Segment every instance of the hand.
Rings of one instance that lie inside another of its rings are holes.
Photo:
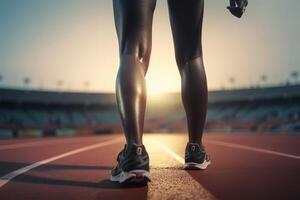
[[[237,17],[240,18],[241,18],[246,9],[247,5],[248,5],[248,1],[246,0],[229,0],[230,2],[230,6],[227,7],[227,8],[231,13],[232,14]]]

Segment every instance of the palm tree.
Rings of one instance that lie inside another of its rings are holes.
[[[231,83],[233,88],[236,80],[235,77],[230,77],[229,79],[230,85]]]
[[[27,87],[30,85],[31,81],[32,80],[28,77],[25,77],[23,80],[24,85]]]
[[[260,78],[263,84],[266,84],[267,80],[267,75],[263,74],[263,76],[262,74]]]
[[[0,73],[0,85],[2,81],[3,79],[3,77]]]
[[[298,71],[292,71],[291,73],[291,77],[294,81],[295,85],[296,84],[298,83],[298,79],[299,75]]]

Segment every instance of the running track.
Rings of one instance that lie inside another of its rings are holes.
[[[186,135],[180,134],[146,134],[144,142],[150,155],[150,159],[152,182],[146,187],[123,187],[109,181],[110,171],[115,164],[115,157],[123,146],[124,140],[122,135],[110,135],[68,138],[9,139],[0,141],[0,199],[44,199],[76,199],[80,200],[99,199],[220,199],[300,199],[300,136],[277,136],[237,134],[233,135],[215,134],[207,134],[204,139],[206,148],[212,159],[212,164],[207,170],[186,172],[181,169],[186,141]]]

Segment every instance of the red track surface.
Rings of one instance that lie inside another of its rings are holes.
[[[206,135],[204,144],[212,159],[212,164],[207,170],[186,172],[181,171],[181,164],[154,143],[150,143],[146,146],[150,153],[151,173],[155,177],[149,187],[128,188],[109,182],[110,171],[115,164],[115,157],[123,146],[123,142],[97,148],[71,155],[37,167],[14,178],[0,188],[0,199],[89,199],[180,199],[184,198],[195,199],[202,195],[198,192],[201,187],[213,196],[202,198],[209,199],[214,197],[218,199],[300,199],[300,159],[271,154],[215,144],[210,141],[221,141],[232,144],[237,144],[299,156],[300,152],[300,136],[283,136],[231,135],[212,134]],[[11,172],[36,162],[80,148],[122,136],[118,135],[107,135],[95,137],[60,138],[21,139],[0,140],[0,178]],[[183,157],[186,140],[186,135],[176,134],[148,135],[145,140],[147,145],[147,140],[159,141],[177,154]],[[188,181],[193,180],[198,186],[194,190],[195,184],[187,184],[183,181],[189,177]],[[191,189],[180,190],[177,188],[187,188]]]

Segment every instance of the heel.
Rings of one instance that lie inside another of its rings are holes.
[[[122,172],[119,183],[129,183],[146,184],[151,181],[150,176],[150,175],[149,171],[143,170],[132,170],[128,172]]]

